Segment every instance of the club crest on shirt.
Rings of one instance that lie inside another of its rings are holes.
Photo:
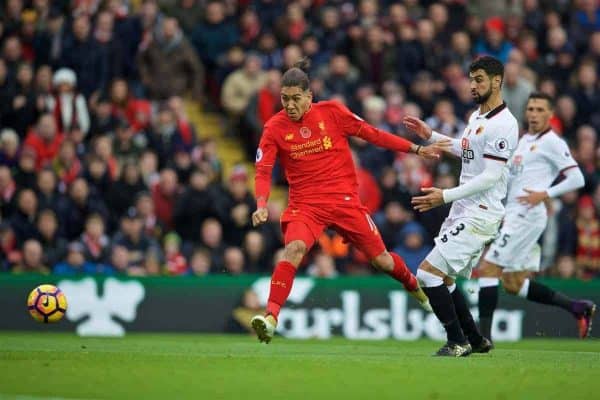
[[[303,127],[301,128],[300,129],[300,134],[302,138],[306,139],[310,138],[312,134],[311,130],[307,127]]]
[[[479,126],[476,131],[475,134],[478,135],[482,133],[484,129],[484,126]]]
[[[322,131],[326,130],[325,129],[325,126],[324,121],[320,121],[318,124],[319,129]]]
[[[286,140],[284,141],[289,141],[293,140],[294,135],[293,133],[290,133],[286,134],[286,135],[284,139]]]

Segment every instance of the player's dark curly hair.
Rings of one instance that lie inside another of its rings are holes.
[[[529,95],[528,100],[528,101],[532,99],[541,99],[546,100],[551,110],[552,109],[554,108],[554,99],[549,95],[545,93],[541,92],[534,92]]]
[[[491,78],[495,76],[500,76],[502,82],[503,81],[504,71],[504,66],[501,61],[493,57],[489,56],[482,56],[473,61],[469,67],[469,72],[473,73],[477,70],[481,69]]]
[[[310,67],[310,60],[306,57],[301,59],[294,63],[293,67],[287,70],[283,75],[281,85],[283,87],[299,87],[303,90],[308,90],[310,83],[309,78],[307,73]]]

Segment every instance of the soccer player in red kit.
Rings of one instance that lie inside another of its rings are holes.
[[[274,334],[279,313],[291,291],[296,271],[304,256],[326,227],[331,227],[365,254],[375,268],[386,273],[403,284],[407,291],[415,297],[425,309],[431,310],[426,296],[400,256],[387,251],[375,224],[358,198],[356,174],[348,141],[348,136],[356,136],[377,145],[394,151],[411,152],[426,158],[439,158],[439,152],[447,148],[447,143],[422,147],[404,139],[372,127],[335,100],[312,103],[312,94],[309,88],[309,79],[305,71],[308,60],[302,60],[282,76],[281,98],[283,109],[266,122],[256,155],[256,169],[255,190],[257,201],[257,210],[252,214],[253,225],[257,226],[267,221],[268,215],[266,204],[269,197],[272,169],[278,156],[285,173],[289,186],[289,203],[281,218],[281,224],[285,245],[283,260],[278,263],[273,271],[266,315],[256,315],[251,322],[261,342],[269,343]]]

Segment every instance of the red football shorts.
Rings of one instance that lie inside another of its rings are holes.
[[[331,227],[370,259],[374,258],[385,251],[385,246],[377,228],[370,216],[366,207],[359,203],[353,202],[348,204],[317,205],[295,204],[288,207],[283,213],[281,219],[281,227],[286,245],[295,240],[302,240],[306,245],[307,249],[310,249],[326,227]]]

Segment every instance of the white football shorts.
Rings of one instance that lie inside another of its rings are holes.
[[[469,278],[473,268],[477,265],[485,246],[489,244],[497,234],[500,223],[500,221],[490,221],[478,218],[461,217],[453,219],[447,218],[442,225],[438,236],[434,239],[435,246],[426,258],[430,264],[447,275],[454,278],[458,276]]]

